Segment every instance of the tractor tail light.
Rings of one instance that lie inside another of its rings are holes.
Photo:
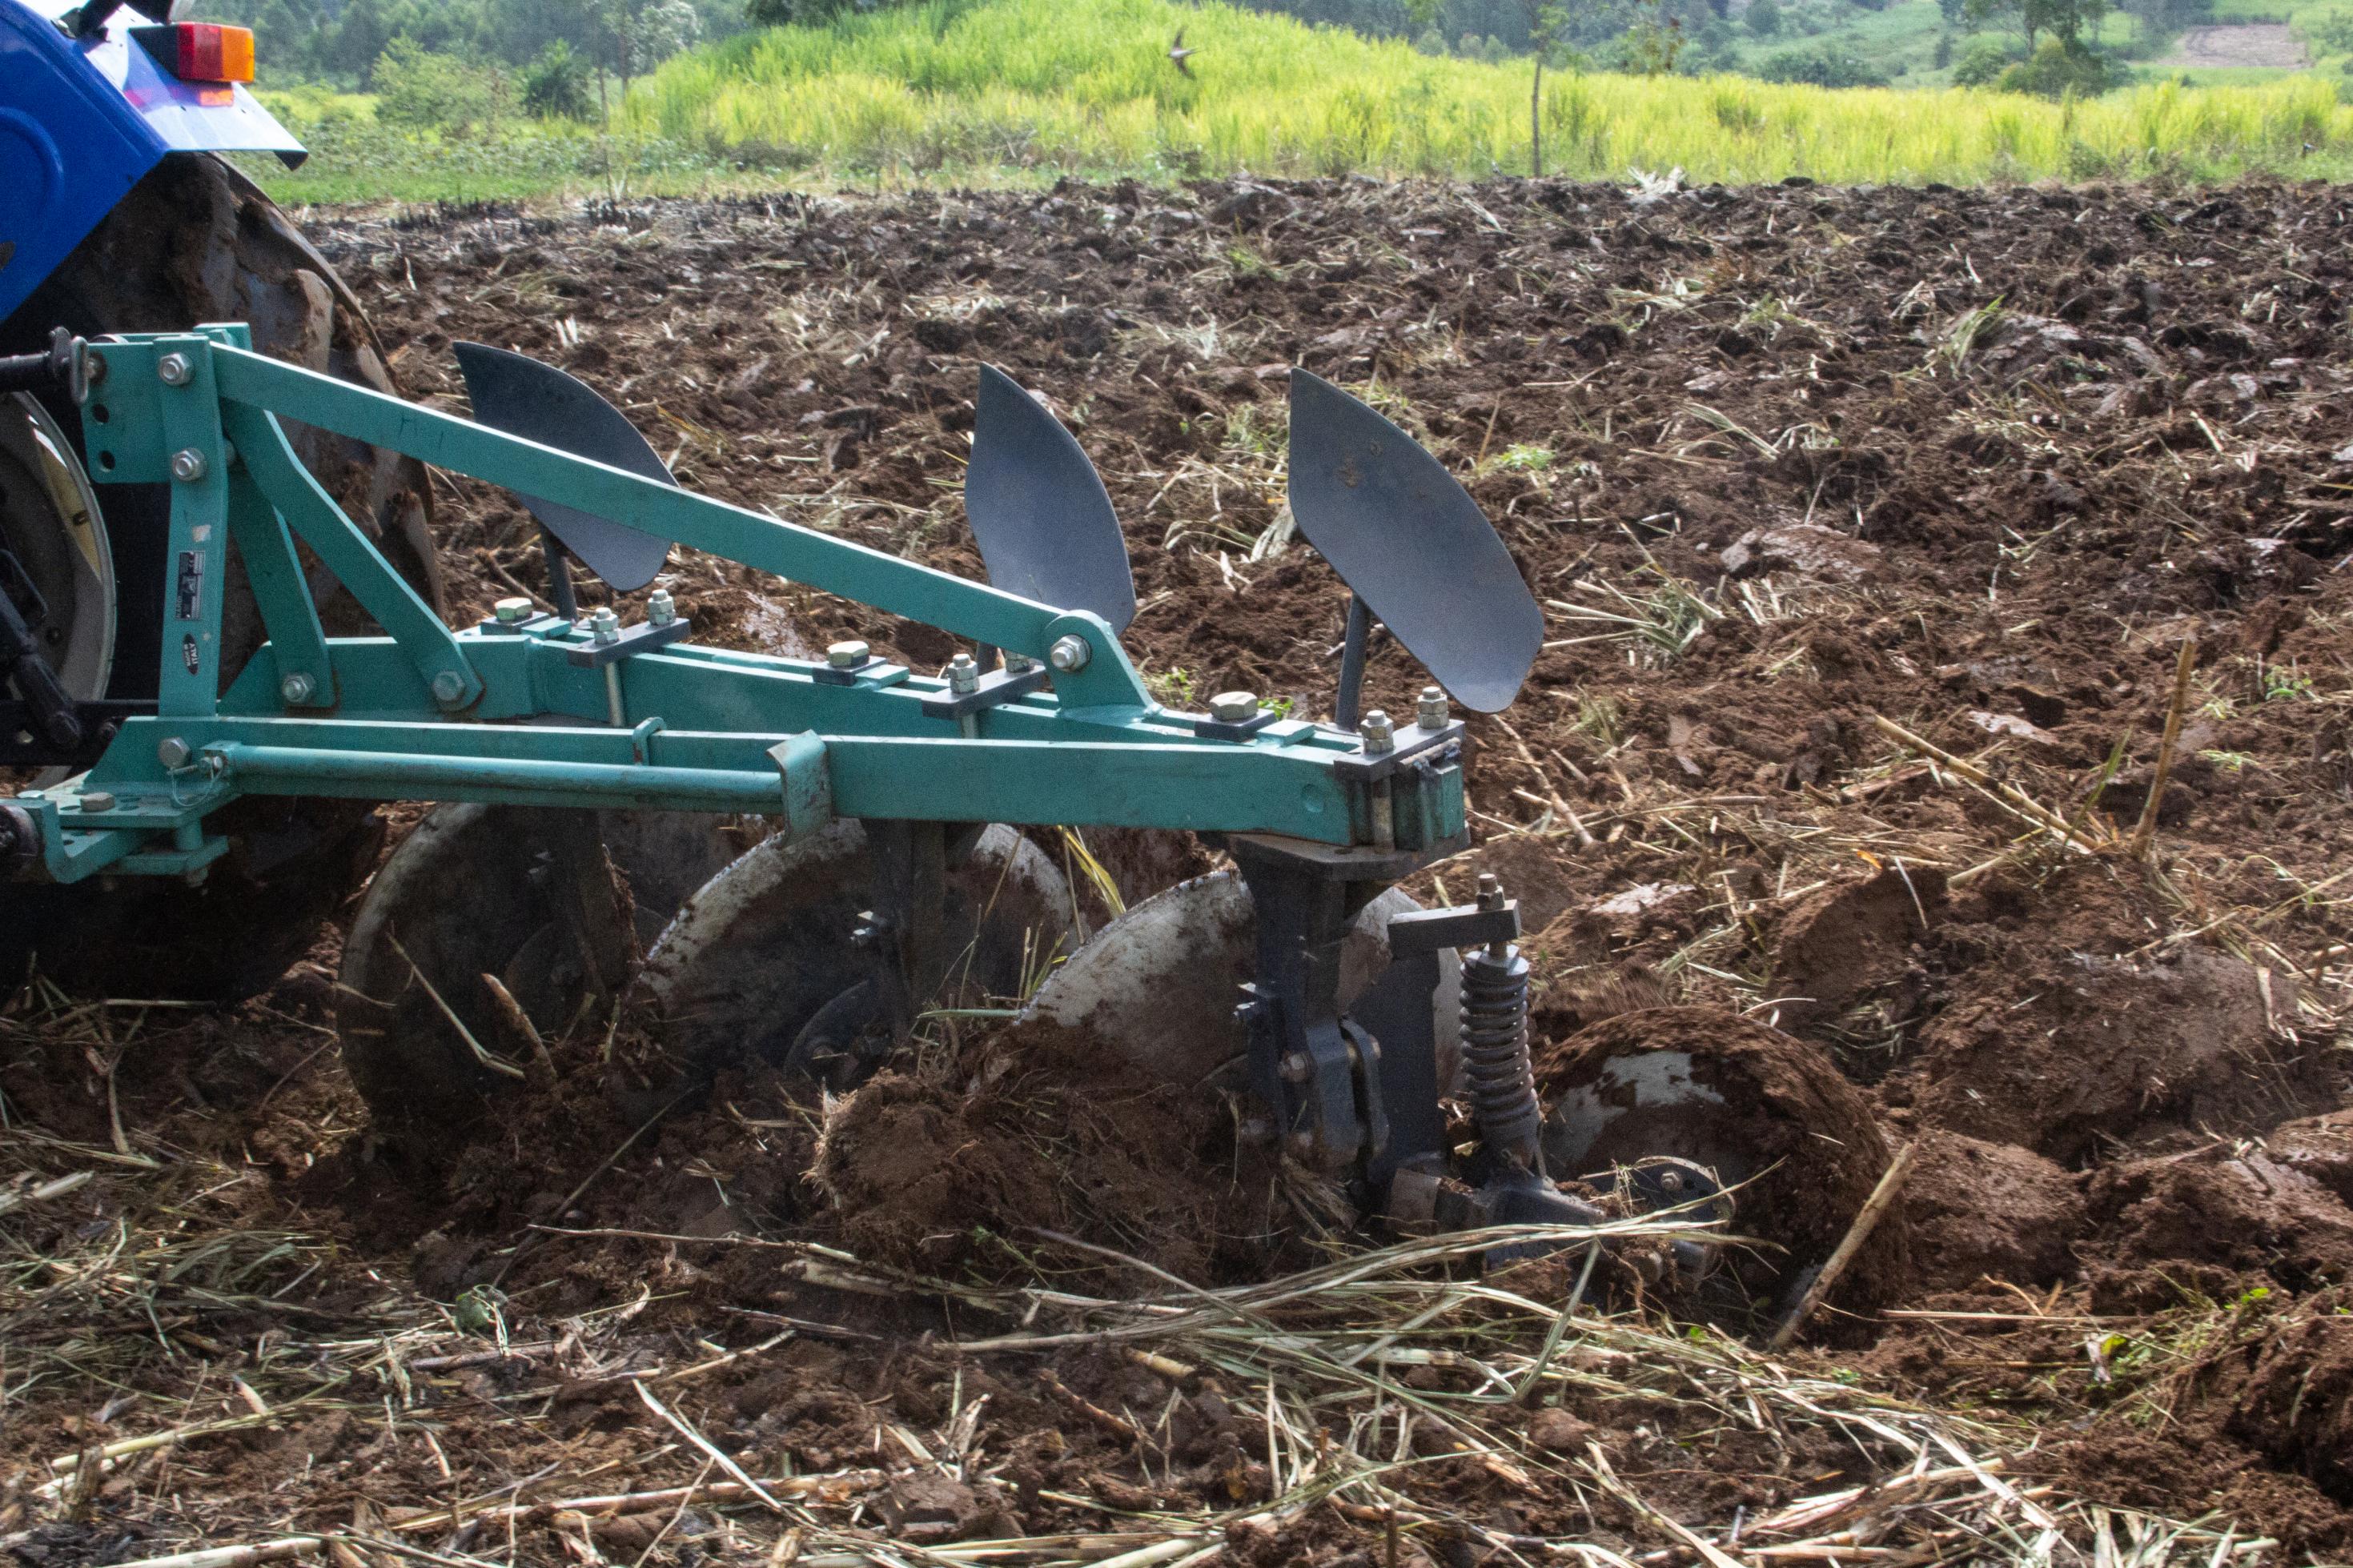
[[[174,48],[165,58],[178,78],[190,82],[251,82],[255,76],[255,50],[253,31],[244,27],[207,24],[177,24],[171,28]]]

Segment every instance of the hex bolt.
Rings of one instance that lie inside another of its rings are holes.
[[[285,675],[280,683],[281,700],[290,707],[308,706],[318,689],[313,677],[306,672],[297,671]]]
[[[649,597],[647,608],[649,624],[659,626],[670,625],[679,618],[673,595],[666,589],[656,589]]]
[[[1050,648],[1049,662],[1052,668],[1062,673],[1074,673],[1084,668],[1091,660],[1092,649],[1084,637],[1072,634],[1058,637]]]
[[[591,636],[596,644],[607,647],[618,641],[620,629],[619,616],[608,606],[600,606],[595,610],[590,618]]]
[[[525,597],[508,597],[498,600],[493,606],[494,617],[501,624],[516,624],[531,618],[533,607],[531,600]]]
[[[101,790],[83,793],[78,799],[79,809],[90,813],[100,813],[112,811],[117,804],[116,795]]]
[[[157,748],[158,763],[168,771],[176,771],[188,765],[193,753],[187,742],[178,737],[170,737],[160,742]]]
[[[1365,713],[1358,726],[1362,750],[1368,755],[1385,754],[1395,749],[1395,731],[1393,722],[1383,710],[1376,709]]]
[[[95,387],[105,380],[110,368],[104,354],[91,349],[85,354],[84,370],[85,380],[89,385]]]
[[[430,689],[437,702],[446,707],[455,705],[463,699],[466,689],[466,679],[455,669],[445,669],[435,676]]]
[[[1306,1082],[1313,1071],[1313,1060],[1303,1052],[1293,1051],[1286,1054],[1279,1063],[1280,1075],[1285,1082],[1296,1084]]]
[[[952,658],[944,670],[951,693],[957,695],[968,695],[977,691],[980,676],[979,668],[970,654],[960,652]]]
[[[1028,673],[1037,668],[1038,661],[1027,656],[1008,651],[1002,654],[1003,667],[1007,673],[1017,675]]]
[[[169,387],[185,387],[193,379],[192,363],[185,353],[175,352],[164,354],[157,363],[157,373],[160,380]]]
[[[828,663],[831,668],[839,669],[852,669],[862,666],[869,661],[871,655],[870,644],[860,640],[849,640],[830,644],[827,649]]]
[[[1255,718],[1261,710],[1261,705],[1255,694],[1248,691],[1229,691],[1215,695],[1210,699],[1209,710],[1212,718],[1220,722],[1230,724],[1240,724]]]
[[[208,473],[208,465],[204,455],[195,448],[185,448],[174,454],[170,462],[170,470],[174,479],[186,484],[202,480]]]
[[[1448,696],[1443,688],[1434,684],[1423,688],[1419,695],[1416,710],[1417,723],[1425,730],[1437,730],[1445,727],[1451,718]]]
[[[1476,895],[1478,907],[1482,910],[1492,911],[1504,908],[1504,899],[1499,878],[1492,873],[1482,873],[1478,876]]]

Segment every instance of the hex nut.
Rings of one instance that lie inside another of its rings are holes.
[[[175,352],[164,354],[157,363],[157,373],[160,380],[168,386],[178,387],[187,386],[193,378],[193,364],[185,353]]]
[[[1417,722],[1424,730],[1442,729],[1451,720],[1449,699],[1443,688],[1433,684],[1423,688],[1419,696],[1416,711]]]
[[[870,644],[860,640],[847,640],[828,645],[827,653],[828,663],[832,668],[839,669],[856,668],[868,662],[871,656]]]
[[[1246,722],[1257,716],[1261,708],[1256,694],[1247,691],[1229,691],[1217,694],[1210,699],[1209,707],[1211,717],[1219,722],[1236,724]]]
[[[1393,723],[1384,710],[1376,709],[1366,713],[1358,724],[1358,731],[1363,751],[1367,754],[1384,754],[1395,749],[1395,731]]]
[[[946,676],[951,692],[957,695],[968,695],[977,691],[980,676],[979,668],[970,654],[960,652],[953,657],[946,668]]]
[[[674,598],[667,589],[656,589],[649,596],[648,602],[648,619],[649,624],[656,626],[667,626],[675,622],[678,617]]]
[[[186,741],[178,737],[168,737],[158,743],[157,752],[158,763],[167,770],[176,771],[188,765],[193,753]]]
[[[590,617],[590,627],[593,639],[597,645],[611,645],[618,640],[620,626],[617,615],[608,606],[599,606]]]
[[[1065,673],[1074,673],[1084,668],[1092,658],[1092,647],[1084,637],[1072,634],[1058,637],[1050,648],[1049,662],[1053,669]]]
[[[524,597],[508,597],[498,600],[493,606],[494,617],[501,624],[518,623],[531,618],[533,612],[533,601]]]
[[[205,455],[194,448],[185,448],[174,454],[170,462],[170,470],[174,479],[186,484],[202,480],[209,470]]]
[[[298,707],[309,705],[316,691],[316,682],[308,672],[297,671],[287,674],[281,680],[280,689],[281,699],[288,706]]]

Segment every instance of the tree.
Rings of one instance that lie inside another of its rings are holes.
[[[2087,32],[2095,36],[2101,20],[2108,10],[2107,0],[1964,0],[1965,16],[1978,23],[2009,23],[2022,30],[2030,55],[2035,50],[2039,39],[2045,32],[2057,38],[2065,53],[2080,57],[2090,54],[2083,36]]]
[[[509,93],[503,75],[495,66],[477,65],[449,55],[427,51],[408,37],[396,38],[375,63],[372,73],[378,93],[377,118],[385,123],[438,130],[451,135],[464,135],[478,128],[489,132],[505,111]]]
[[[1782,23],[1782,13],[1777,0],[1752,0],[1745,15],[1745,25],[1754,36],[1762,38],[1771,38],[1779,32]]]
[[[522,79],[522,102],[526,111],[538,119],[586,119],[590,110],[589,68],[586,58],[574,50],[568,41],[561,38],[551,41],[523,70]]]

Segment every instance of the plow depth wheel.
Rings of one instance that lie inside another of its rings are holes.
[[[1713,1008],[1682,1006],[1641,1009],[1606,1019],[1538,1054],[1535,1081],[1549,1106],[1544,1132],[1546,1166],[1556,1179],[1582,1178],[1606,1187],[1625,1173],[1639,1184],[1646,1160],[1683,1160],[1705,1168],[1736,1196],[1736,1233],[1765,1245],[1725,1247],[1711,1290],[1736,1287],[1738,1299],[1720,1303],[1728,1314],[1778,1313],[1790,1305],[1844,1236],[1888,1163],[1889,1153],[1868,1103],[1819,1048],[1757,1023]],[[1900,1208],[1883,1218],[1832,1297],[1833,1304],[1867,1311],[1900,1288],[1910,1261]]]
[[[698,1066],[748,1053],[846,1088],[877,1066],[905,1024],[897,1013],[1019,998],[1070,942],[1074,920],[1069,885],[1040,849],[1008,826],[988,825],[961,857],[949,856],[943,886],[913,917],[936,922],[927,945],[935,955],[936,977],[905,975],[892,916],[876,911],[879,828],[845,819],[803,839],[771,838],[756,846],[689,899],[647,957],[636,987],[659,1017],[664,1044],[674,1058]]]

